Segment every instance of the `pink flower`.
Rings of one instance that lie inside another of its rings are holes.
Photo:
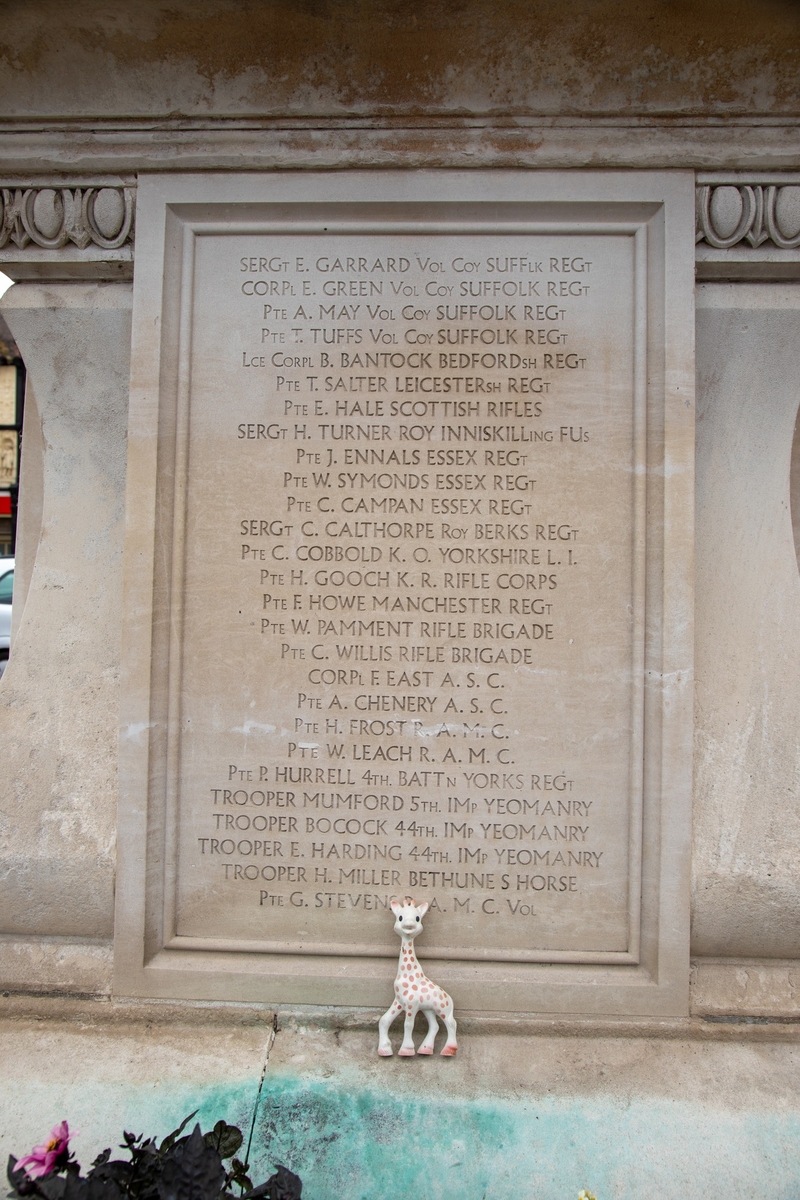
[[[17,1161],[16,1169],[25,1169],[27,1174],[31,1178],[36,1178],[49,1174],[57,1165],[61,1165],[66,1159],[70,1138],[75,1135],[70,1134],[67,1121],[63,1120],[60,1125],[53,1128],[51,1132],[50,1138],[46,1144],[35,1146],[30,1153]]]

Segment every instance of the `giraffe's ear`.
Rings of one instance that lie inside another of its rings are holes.
[[[402,907],[400,901],[395,898],[390,901],[390,906],[392,910],[395,915],[401,911]]]
[[[429,908],[429,903],[424,901],[416,906],[419,914],[420,918],[424,917]]]

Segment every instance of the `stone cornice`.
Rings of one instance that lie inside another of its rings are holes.
[[[132,177],[139,171],[226,170],[483,167],[558,169],[591,168],[734,170],[745,163],[751,170],[793,170],[800,164],[800,121],[795,115],[742,118],[578,116],[455,115],[388,118],[384,117],[164,118],[26,120],[0,119],[0,169],[5,175],[32,180],[63,176],[66,183],[82,175]]]

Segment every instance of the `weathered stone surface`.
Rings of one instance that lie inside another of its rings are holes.
[[[798,334],[800,330],[800,292],[795,285],[706,285],[698,289],[698,318],[696,750],[693,872],[693,954],[717,956],[787,958],[800,955],[800,894],[796,869],[800,852],[800,818],[796,801],[800,768],[796,717],[800,654],[800,584],[789,507],[790,454],[798,403]]]
[[[32,501],[22,529],[20,590],[24,603],[3,684],[2,759],[2,926],[4,933],[105,937],[112,933],[120,626],[119,621],[131,292],[127,285],[18,285],[5,295],[4,311],[25,359],[36,400],[27,417],[38,422],[22,477],[23,508],[29,493]]]
[[[447,4],[393,0],[270,5],[226,0],[177,0],[167,8],[153,0],[130,5],[121,0],[99,7],[87,0],[64,7],[52,0],[13,5],[0,42],[7,68],[0,95],[6,115],[121,117],[169,114],[174,124],[184,115],[218,117],[382,114],[389,118],[427,113],[529,115],[709,115],[796,114],[798,29],[794,5],[778,0],[762,0],[757,4],[706,2],[666,9],[656,1],[607,0],[560,5],[556,0]]]
[[[729,1017],[771,1017],[796,1019],[800,1005],[800,972],[797,959],[784,960],[756,959],[708,959],[697,959],[692,970],[691,993],[691,1011],[699,1015]]]
[[[661,5],[610,0],[570,6],[465,2],[455,12],[438,5],[341,3],[280,7],[214,0],[176,5],[58,4],[12,4],[0,41],[0,89],[6,117],[0,136],[4,167],[35,182],[46,169],[71,169],[70,197],[93,171],[100,238],[119,234],[119,189],[144,165],[215,167],[518,165],[686,164],[713,168],[797,165],[798,26],[793,5],[700,3],[666,14]],[[123,313],[104,306],[112,292],[56,286],[33,301],[20,290],[8,296],[30,371],[18,573],[15,653],[5,684],[10,801],[5,810],[10,926],[21,938],[7,945],[12,983],[36,979],[29,934],[88,939],[87,950],[110,934],[115,754],[112,734],[116,689],[119,527],[126,344]],[[703,956],[796,955],[800,946],[800,908],[793,867],[800,837],[791,805],[798,781],[791,721],[798,586],[786,516],[786,447],[794,412],[796,310],[793,292],[746,291],[703,294],[698,331],[704,395],[699,443],[698,698],[694,947]],[[768,987],[741,996],[733,963],[709,963],[708,1004],[722,1012],[729,983],[731,1005],[789,1011],[792,1002]],[[95,977],[68,940],[42,949],[41,980],[47,986],[82,986]],[[763,175],[754,191],[778,187],[774,216],[785,240],[796,235],[796,195],[789,177]],[[742,251],[738,270],[772,276],[797,273],[797,252],[767,246],[758,264]],[[721,182],[710,202],[722,237],[739,212],[740,177]],[[61,192],[39,192],[33,205],[41,237],[60,237]],[[130,270],[130,249],[103,254],[91,245],[91,271]],[[736,273],[728,251],[700,246],[702,273]],[[31,247],[25,272],[65,271],[55,252]],[[34,884],[31,863],[48,864]],[[88,427],[98,442],[92,451],[82,434]]]
[[[68,995],[106,995],[110,994],[113,963],[113,944],[110,939],[96,939],[39,935],[25,938],[3,933],[0,937],[0,985],[11,992],[32,994],[53,993]]]

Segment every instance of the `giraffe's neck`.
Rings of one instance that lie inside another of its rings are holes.
[[[402,974],[405,971],[418,969],[419,965],[414,948],[413,939],[402,940],[399,958],[398,970],[398,974]]]

